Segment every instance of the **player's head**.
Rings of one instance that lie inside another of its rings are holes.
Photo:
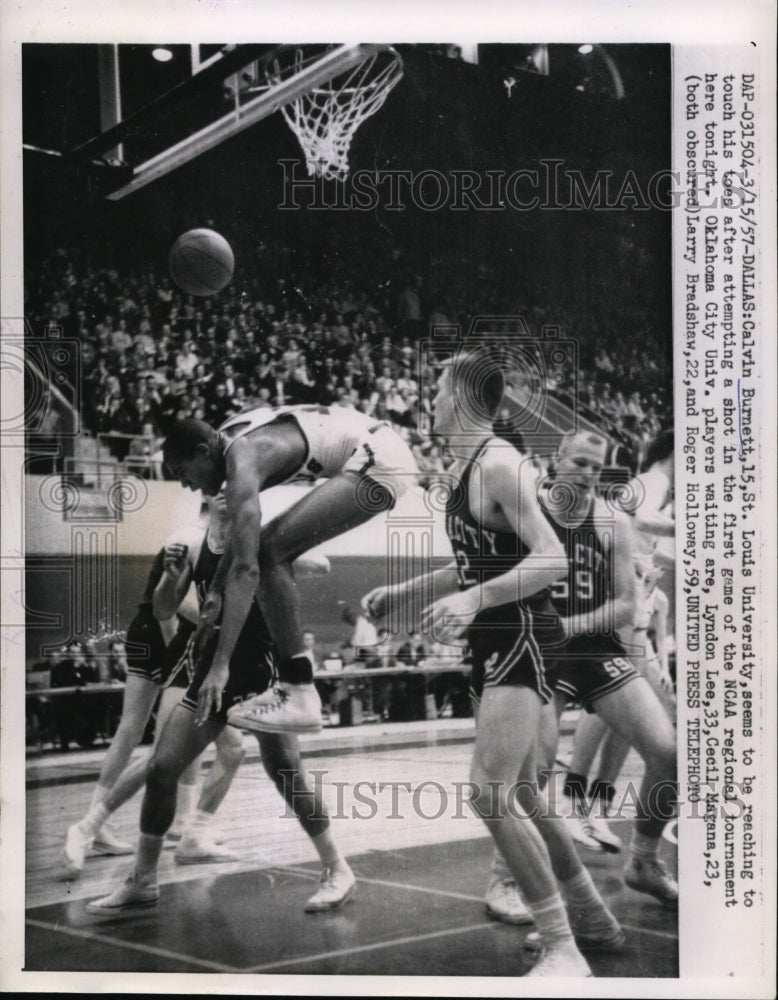
[[[659,433],[648,445],[643,466],[645,471],[660,462],[664,461],[673,456],[674,450],[674,430],[670,428]]]
[[[481,348],[458,351],[444,366],[437,384],[437,390],[432,402],[433,414],[433,432],[445,436],[483,426],[490,427],[497,414],[505,389],[503,370],[494,353]]]
[[[190,419],[183,419],[174,422],[170,428],[163,445],[163,459],[171,474],[186,488],[193,490],[200,490],[207,496],[214,496],[219,492],[225,477],[225,465],[220,436],[217,431],[204,422]]]
[[[560,442],[555,463],[555,475],[557,479],[563,479],[570,484],[581,493],[590,493],[596,486],[607,457],[608,445],[606,438],[594,432],[584,431],[567,433]]]

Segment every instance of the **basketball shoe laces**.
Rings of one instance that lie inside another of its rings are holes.
[[[288,691],[280,687],[274,687],[273,690],[275,697],[275,701],[257,706],[252,706],[252,712],[256,714],[263,715],[281,708],[288,702],[290,695]]]

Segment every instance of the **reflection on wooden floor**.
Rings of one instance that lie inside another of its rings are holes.
[[[27,830],[26,968],[30,970],[470,976],[521,976],[527,967],[520,945],[530,928],[506,927],[487,918],[482,904],[492,846],[483,826],[462,804],[462,783],[467,780],[473,733],[471,720],[451,720],[445,725],[426,723],[363,727],[304,738],[307,767],[319,774],[338,842],[358,876],[357,893],[342,909],[331,914],[305,915],[302,908],[319,874],[314,850],[261,769],[250,737],[246,737],[248,756],[217,817],[218,828],[241,861],[221,865],[175,866],[171,849],[164,852],[160,875],[163,896],[155,911],[107,919],[87,914],[84,902],[112,890],[131,868],[131,858],[89,858],[80,881],[57,882],[58,860],[67,826],[83,814],[90,797],[101,753],[30,762],[28,769]],[[625,888],[621,879],[622,856],[580,850],[598,886],[627,931],[627,947],[617,955],[592,956],[590,963],[597,977],[677,976],[677,918],[652,900]],[[117,813],[117,833],[133,840],[137,834],[138,798]],[[632,753],[622,774],[620,791],[640,777],[641,763]],[[631,823],[627,818],[611,821],[612,829],[627,840]],[[669,840],[662,845],[668,862],[674,868],[674,845]],[[560,748],[562,757],[569,749],[569,732]]]

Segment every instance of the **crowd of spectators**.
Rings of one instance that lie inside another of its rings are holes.
[[[124,642],[119,638],[112,638],[99,649],[96,643],[74,641],[51,651],[46,658],[29,664],[27,681],[26,716],[27,742],[40,744],[47,740],[57,745],[60,750],[68,751],[73,743],[82,748],[90,748],[100,735],[105,741],[113,735],[120,719],[122,702],[121,687],[127,676],[127,660]]]
[[[304,403],[351,405],[394,424],[409,441],[424,474],[442,470],[445,456],[430,434],[430,402],[434,387],[434,356],[418,350],[429,324],[466,323],[469,313],[523,315],[534,334],[550,323],[578,344],[579,366],[549,386],[565,400],[573,401],[636,451],[669,419],[671,363],[657,333],[640,314],[610,320],[554,302],[531,305],[506,295],[496,275],[481,277],[475,299],[465,300],[450,262],[436,262],[434,284],[410,268],[397,250],[376,270],[330,261],[328,273],[303,268],[287,246],[258,246],[254,272],[240,275],[218,297],[203,299],[182,294],[165,274],[143,269],[133,273],[91,266],[76,254],[61,252],[45,262],[35,287],[28,292],[28,315],[35,329],[53,324],[80,342],[83,389],[81,393],[83,426],[106,445],[112,455],[146,476],[163,475],[158,449],[171,420],[192,416],[215,425],[250,406]]]
[[[314,664],[316,684],[328,713],[338,715],[344,711],[343,705],[356,697],[371,716],[390,721],[411,721],[440,716],[467,717],[473,714],[469,694],[469,678],[460,669],[464,659],[464,649],[456,645],[446,645],[426,639],[417,631],[395,637],[385,628],[378,629],[364,613],[346,607],[342,619],[349,627],[349,633],[337,649],[321,650],[313,630],[304,633],[305,647]],[[350,675],[354,668],[375,674],[361,674],[356,678]],[[389,675],[380,671],[394,671]]]

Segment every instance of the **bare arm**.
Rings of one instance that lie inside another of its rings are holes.
[[[192,579],[192,567],[188,557],[187,546],[174,543],[165,547],[164,566],[164,573],[155,590],[152,598],[154,615],[160,622],[174,617],[179,606],[186,595]]]
[[[567,562],[563,548],[541,510],[537,499],[535,471],[514,451],[498,447],[486,453],[483,470],[484,502],[490,506],[478,515],[484,524],[497,525],[497,519],[508,524],[529,550],[525,558],[500,575],[454,595],[437,600],[425,610],[422,620],[423,627],[444,643],[453,641],[480,611],[525,599],[549,586],[567,572]]]
[[[485,469],[485,491],[496,503],[513,530],[529,550],[528,554],[511,570],[484,583],[481,588],[482,607],[486,608],[525,599],[551,585],[567,573],[567,559],[562,545],[540,507],[537,497],[537,482],[535,473],[528,461],[522,461],[518,476],[514,464],[501,454],[503,448],[490,454]]]
[[[229,527],[228,542],[217,573],[221,570],[224,580],[224,603],[219,640],[213,663],[227,665],[250,609],[259,580],[258,554],[260,538],[261,514],[259,499],[260,477],[254,453],[248,442],[241,440],[235,442],[227,455],[227,484],[225,492]]]
[[[587,613],[563,619],[562,623],[569,635],[574,635],[590,633],[609,634],[630,624],[634,617],[636,589],[630,525],[625,515],[616,512],[614,516],[612,542],[606,557],[611,560],[613,585],[611,598],[597,608]]]
[[[662,537],[672,537],[675,532],[675,524],[674,519],[663,512],[663,508],[669,503],[671,495],[670,482],[661,471],[653,469],[638,478],[638,482],[642,485],[645,495],[635,512],[635,526],[637,530]]]
[[[458,576],[456,564],[452,562],[448,566],[421,574],[398,584],[376,588],[363,597],[361,604],[364,611],[374,618],[381,618],[403,602],[414,607],[416,603],[432,594],[442,597],[459,590]]]
[[[668,601],[664,593],[657,589],[655,600],[655,609],[653,613],[651,623],[654,629],[654,644],[660,664],[660,672],[663,678],[670,680],[667,644],[667,623]]]
[[[242,439],[235,442],[227,455],[227,484],[225,492],[232,557],[226,571],[222,615],[218,643],[207,675],[200,688],[196,720],[199,725],[207,720],[212,706],[218,712],[221,707],[221,696],[229,675],[229,662],[253,601],[259,579],[258,554],[261,520],[259,497],[260,477],[255,455],[249,443]]]

